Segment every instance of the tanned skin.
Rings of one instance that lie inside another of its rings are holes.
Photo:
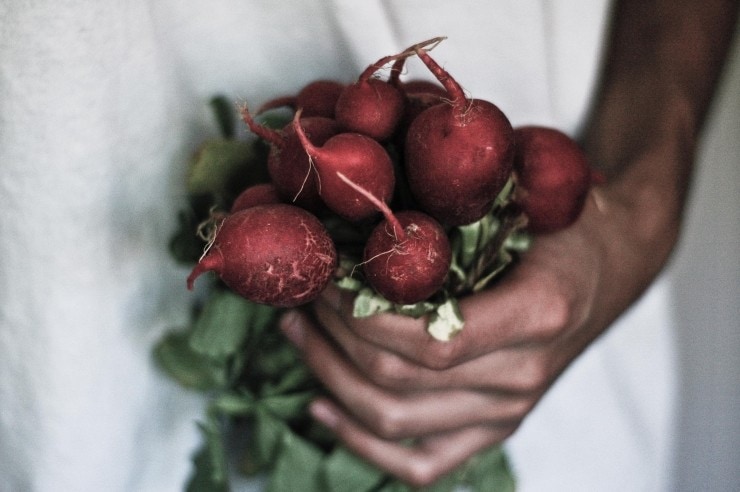
[[[293,310],[281,321],[284,332],[301,350],[307,363],[333,394],[333,399],[319,399],[310,406],[314,417],[334,431],[347,446],[381,468],[414,485],[428,485],[482,449],[509,437],[568,365],[594,341],[645,291],[668,261],[678,239],[699,136],[732,38],[739,3],[733,0],[626,0],[616,2],[600,88],[582,141],[592,163],[604,172],[607,182],[592,189],[579,221],[564,231],[537,237],[531,250],[501,284],[460,301],[467,327],[451,342],[439,342],[426,335],[422,321],[386,314],[364,319],[352,318],[352,296],[330,287],[315,303],[312,317]]]

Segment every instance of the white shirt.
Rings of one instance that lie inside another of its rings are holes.
[[[351,81],[367,64],[418,41],[438,35],[449,36],[433,53],[471,95],[497,103],[514,124],[545,123],[575,134],[581,126],[595,82],[608,11],[607,1],[379,1],[281,1],[214,0],[209,2],[73,1],[66,2],[6,3],[0,6],[0,272],[0,491],[180,491],[190,469],[190,455],[200,440],[194,422],[202,413],[202,401],[165,378],[152,363],[151,349],[164,330],[185,323],[190,295],[184,288],[185,271],[171,262],[165,247],[183,199],[183,179],[186,157],[201,140],[217,133],[205,101],[217,92],[256,104],[293,91],[317,77]],[[676,386],[668,287],[663,279],[566,372],[507,445],[523,491],[666,491]],[[423,73],[420,66],[409,66],[410,75]]]

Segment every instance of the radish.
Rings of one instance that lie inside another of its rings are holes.
[[[514,143],[513,130],[508,119],[498,107],[488,101],[467,98],[459,84],[423,50],[419,49],[417,54],[447,91],[449,102],[438,104],[426,109],[414,119],[407,133],[405,149],[405,164],[410,188],[421,209],[447,225],[464,225],[480,219],[489,211],[494,200],[507,181],[511,173],[514,153]]]
[[[447,93],[443,87],[435,83],[424,80],[412,80],[404,83],[400,86],[406,98],[406,117],[409,123],[424,110],[430,107],[445,101],[447,97]]]
[[[258,205],[280,203],[282,201],[276,188],[273,183],[261,183],[249,187],[242,191],[233,202],[230,212],[232,213]]]
[[[260,114],[265,111],[276,108],[286,106],[293,109],[302,108],[304,117],[320,116],[334,119],[335,113],[335,108],[337,100],[346,86],[342,83],[331,80],[315,80],[302,88],[296,96],[288,96],[277,98],[267,102],[260,107],[256,114]]]
[[[430,107],[445,101],[447,97],[447,93],[444,88],[436,83],[425,80],[411,80],[403,83],[399,82],[399,86],[405,97],[405,108],[403,116],[398,124],[394,141],[401,150],[404,146],[408,129],[415,118],[426,109]]]
[[[537,126],[526,126],[515,129],[517,148],[514,163],[514,170],[517,181],[515,200],[528,218],[528,229],[534,233],[543,233],[552,232],[568,226],[577,219],[584,205],[586,196],[594,178],[587,159],[578,144],[566,134],[553,128]]]
[[[361,133],[380,141],[385,141],[393,134],[404,113],[405,99],[404,94],[397,84],[398,76],[403,66],[403,60],[414,54],[415,50],[425,46],[431,49],[442,41],[444,37],[437,37],[414,45],[395,55],[383,57],[363,71],[356,82],[345,87],[338,99],[335,110],[335,117],[345,131]],[[391,75],[387,82],[373,77],[382,67],[394,60]]]
[[[311,170],[311,164],[302,145],[295,132],[293,125],[289,124],[279,131],[258,124],[251,116],[246,106],[242,106],[240,110],[243,119],[252,132],[267,142],[270,146],[267,165],[270,178],[283,200],[293,202],[297,205],[315,212],[319,210],[323,204],[319,196],[318,185],[314,174]],[[321,145],[330,137],[339,132],[339,127],[334,120],[323,117],[308,117],[303,119],[304,130],[317,145]]]
[[[319,180],[318,184],[320,197],[330,210],[350,221],[361,221],[377,214],[377,209],[360,194],[348,188],[347,184],[337,177],[338,171],[344,174],[383,201],[390,201],[395,187],[395,177],[392,161],[386,149],[374,139],[358,133],[340,133],[331,137],[321,146],[317,146],[310,141],[302,126],[301,109],[294,115],[293,124],[296,133],[304,149],[315,165]]]
[[[291,307],[307,303],[316,298],[332,278],[337,262],[337,253],[333,242],[323,224],[311,213],[301,208],[286,204],[257,205],[229,215],[219,225],[208,249],[187,278],[187,288],[192,290],[196,278],[206,271],[214,271],[229,288],[245,298],[254,302],[280,307]]]
[[[371,77],[381,68],[396,57],[391,56],[382,58],[362,72],[357,82],[349,85],[343,90],[337,101],[335,109],[335,118],[345,131],[361,133],[377,140],[382,141],[390,137],[393,133],[403,114],[404,108],[404,97],[402,92],[396,87],[382,80]]]
[[[419,211],[409,210],[393,213],[388,205],[346,177],[342,173],[338,173],[338,177],[348,184],[382,212],[385,218],[371,232],[365,244],[362,267],[368,283],[386,299],[397,304],[413,304],[427,299],[442,288],[449,270],[452,256],[450,243],[444,229],[435,219]]]

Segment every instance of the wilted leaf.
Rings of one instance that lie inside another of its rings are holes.
[[[358,293],[354,301],[354,308],[353,315],[358,318],[371,316],[378,313],[391,311],[393,308],[393,304],[378,294],[371,288],[363,288]]]
[[[463,328],[464,324],[463,316],[459,309],[458,303],[456,298],[449,298],[444,303],[440,304],[432,315],[430,315],[427,330],[435,339],[442,341],[449,341]]]

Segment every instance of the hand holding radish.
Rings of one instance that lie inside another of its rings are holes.
[[[538,238],[519,264],[497,286],[462,299],[459,304],[466,322],[465,329],[449,342],[436,341],[424,332],[424,321],[389,313],[361,319],[352,316],[352,296],[331,286],[314,302],[315,321],[296,311],[283,319],[282,330],[302,351],[304,359],[331,392],[333,399],[319,399],[311,406],[312,415],[331,429],[355,452],[410,484],[428,485],[484,448],[501,443],[514,432],[561,373],[616,318],[653,275],[652,259],[639,254],[625,241],[632,225],[611,193],[598,188],[589,194],[581,218],[568,229]]]

